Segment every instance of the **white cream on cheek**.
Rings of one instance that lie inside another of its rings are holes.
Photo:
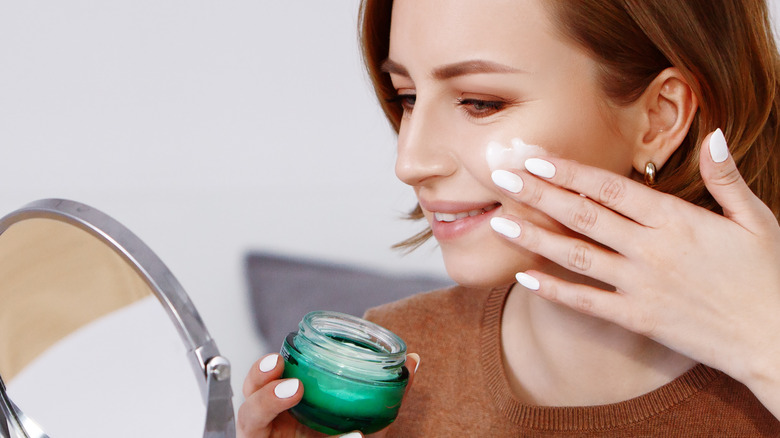
[[[511,169],[524,169],[524,163],[526,159],[536,156],[545,155],[550,155],[547,151],[539,146],[535,145],[527,144],[520,138],[511,138],[509,147],[497,141],[490,141],[486,147],[486,159],[491,171],[502,169],[506,170]]]

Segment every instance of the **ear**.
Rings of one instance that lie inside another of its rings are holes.
[[[698,109],[698,101],[690,85],[677,68],[671,67],[662,71],[651,83],[636,103],[642,116],[638,120],[638,127],[633,162],[633,166],[640,174],[644,174],[646,164],[651,161],[659,170],[678,147],[679,147],[689,131],[692,121]]]

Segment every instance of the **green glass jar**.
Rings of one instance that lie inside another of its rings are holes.
[[[309,312],[299,324],[299,330],[288,335],[283,343],[281,354],[285,361],[284,378],[297,378],[302,382],[304,390],[303,400],[289,412],[301,423],[315,430],[329,434],[343,433],[358,430],[366,434],[380,430],[395,421],[408,380],[409,373],[405,366],[406,346],[403,340],[385,328],[357,317],[330,311]]]

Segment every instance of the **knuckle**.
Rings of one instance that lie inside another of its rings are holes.
[[[713,182],[718,185],[727,186],[733,184],[737,182],[742,178],[740,173],[738,169],[734,164],[730,166],[726,166],[726,168],[718,169],[714,175]]]
[[[249,421],[251,417],[252,411],[248,403],[242,403],[237,410],[237,419],[239,424],[245,424]]]
[[[520,244],[527,249],[535,253],[541,246],[541,237],[539,231],[530,226],[523,224],[521,234],[519,240]]]
[[[542,202],[543,196],[543,189],[541,184],[532,184],[529,190],[526,191],[527,195],[525,202],[530,205],[538,205]]]
[[[246,433],[255,429],[258,427],[261,420],[253,408],[254,407],[245,402],[238,408],[236,417],[238,429],[246,434]]]
[[[571,211],[569,223],[572,230],[582,233],[586,233],[594,228],[597,222],[598,216],[598,211],[592,203],[584,199],[578,203],[577,203]]]
[[[563,172],[563,180],[561,183],[562,186],[567,187],[573,187],[578,180],[580,179],[579,174],[579,170],[578,172],[576,165],[568,167],[566,172]]]
[[[631,329],[638,334],[648,337],[652,337],[656,330],[657,322],[650,312],[643,310],[637,310],[634,314],[632,320],[630,321]]]
[[[589,314],[593,312],[594,303],[590,296],[586,293],[582,292],[578,292],[575,297],[574,304],[574,309],[580,312]]]
[[[546,282],[545,286],[539,290],[539,293],[546,299],[553,302],[558,302],[559,296],[559,292],[557,286],[552,282]]]
[[[244,397],[247,398],[254,392],[255,384],[253,381],[251,374],[244,380],[244,381],[242,385],[242,392]]]
[[[599,191],[598,198],[599,203],[609,207],[613,207],[621,203],[625,197],[626,187],[625,181],[619,178],[613,177],[609,177],[603,182]]]
[[[574,268],[580,271],[586,271],[590,269],[592,261],[591,252],[589,248],[582,244],[578,244],[570,249],[568,256],[568,263],[571,268]]]

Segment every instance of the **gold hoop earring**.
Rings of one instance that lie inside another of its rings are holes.
[[[654,186],[656,183],[656,166],[651,162],[647,162],[645,169],[644,178],[646,185],[650,186]]]

